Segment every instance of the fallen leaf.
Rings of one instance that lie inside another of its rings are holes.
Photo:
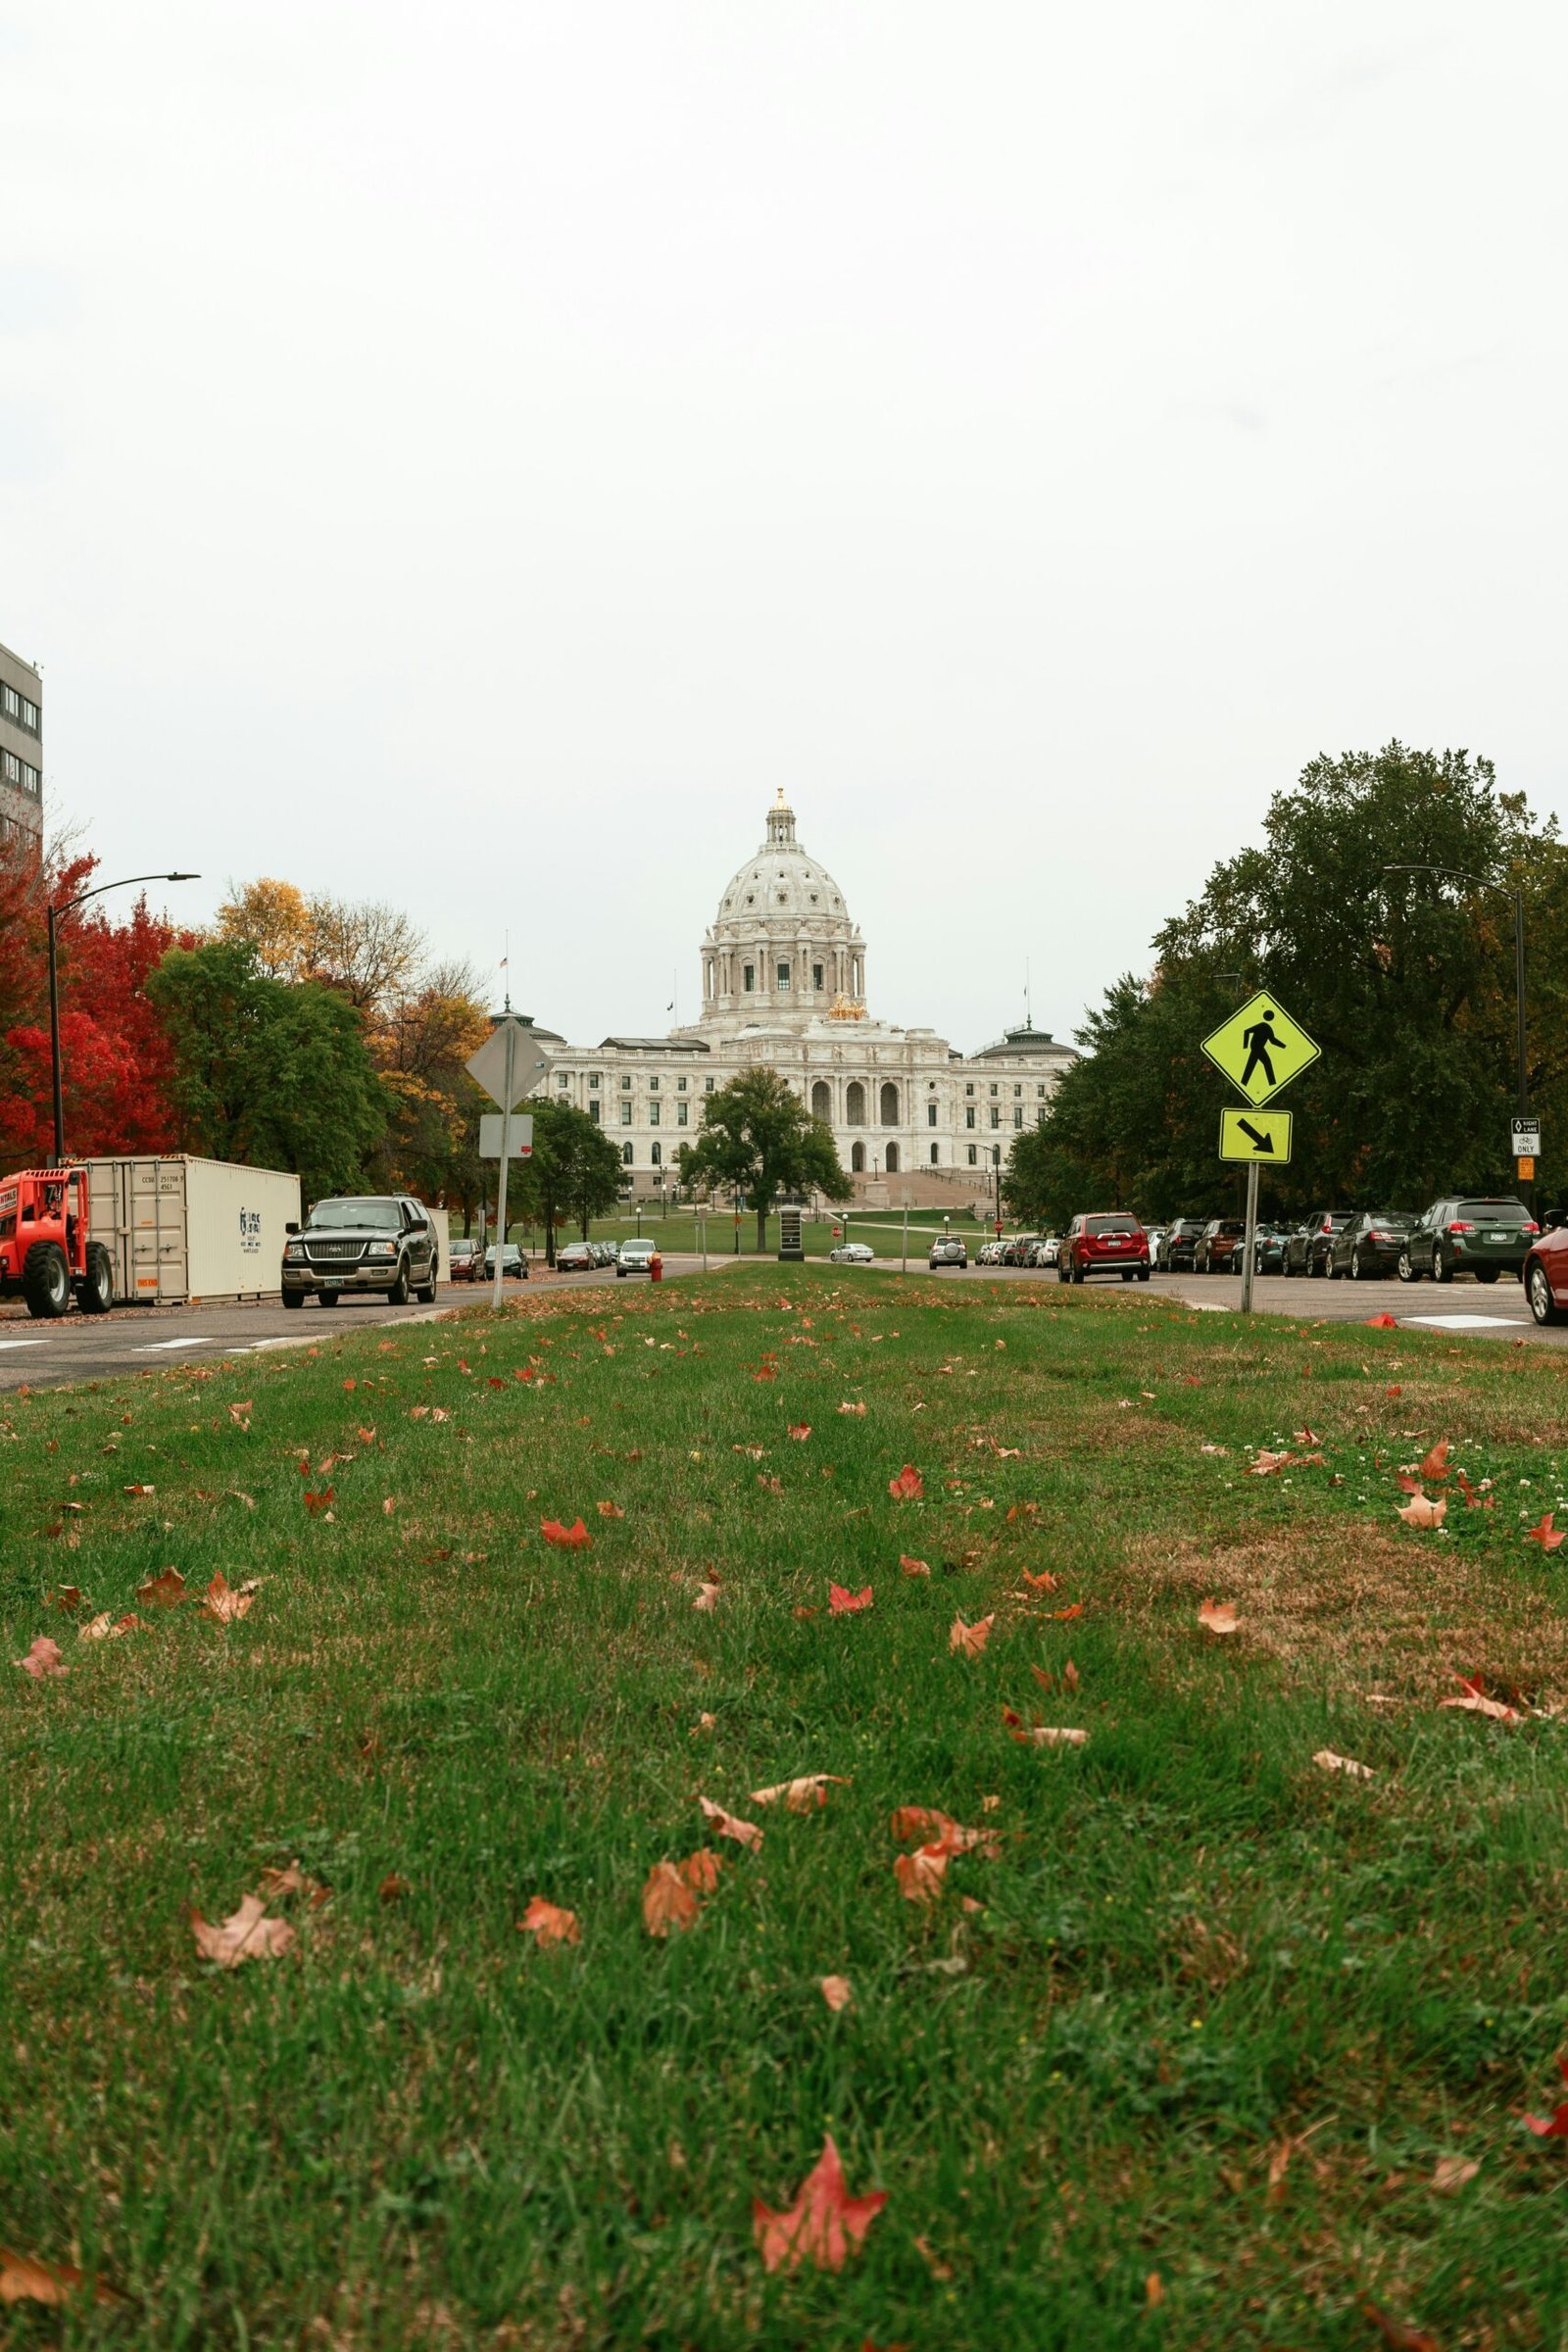
[[[789,1426],[787,1434],[792,1441],[803,1443],[808,1440],[811,1435],[810,1425],[803,1424]]]
[[[595,1505],[599,1515],[607,1519],[619,1519],[624,1517],[624,1509],[612,1500],[601,1500]]]
[[[1406,1504],[1398,1508],[1396,1515],[1405,1523],[1414,1528],[1431,1530],[1443,1526],[1446,1508],[1446,1498],[1434,1499],[1417,1492]]]
[[[118,1639],[138,1628],[144,1622],[133,1613],[127,1613],[115,1620],[111,1611],[104,1611],[78,1628],[78,1640],[98,1641]]]
[[[705,1711],[699,1714],[698,1722],[692,1726],[689,1736],[694,1737],[711,1732],[715,1728],[716,1718],[712,1713]]]
[[[1046,1746],[1086,1744],[1089,1737],[1088,1730],[1072,1727],[1050,1727],[1039,1725],[1026,1725],[1014,1710],[1004,1707],[1003,1718],[1012,1738],[1020,1742]]]
[[[72,1614],[82,1604],[82,1595],[80,1590],[74,1587],[65,1587],[58,1590],[49,1595],[49,1605],[63,1613]]]
[[[1382,1312],[1365,1319],[1366,1327],[1388,1329],[1396,1329],[1396,1319],[1392,1313]]]
[[[664,1859],[653,1865],[643,1889],[642,1904],[645,1927],[650,1935],[660,1937],[666,1936],[672,1928],[685,1928],[697,1920],[701,1907],[696,1894],[679,1868]]]
[[[942,1839],[956,1826],[947,1814],[936,1809],[913,1805],[895,1808],[890,1819],[890,1832],[896,1842],[925,1842]]]
[[[730,1814],[721,1807],[705,1796],[700,1795],[698,1799],[701,1808],[719,1835],[729,1838],[750,1850],[758,1850],[762,1842],[763,1833],[760,1826]]]
[[[1232,1604],[1217,1602],[1209,1597],[1200,1604],[1198,1614],[1199,1623],[1213,1635],[1230,1635],[1238,1631],[1239,1622]]]
[[[848,1777],[828,1774],[816,1774],[801,1777],[751,1792],[751,1800],[764,1806],[782,1801],[788,1811],[800,1814],[809,1813],[826,1805],[828,1787],[852,1785]]]
[[[1033,1574],[1027,1570],[1022,1570],[1021,1574],[1025,1585],[1033,1591],[1054,1592],[1058,1589],[1058,1579],[1049,1571]]]
[[[856,1613],[872,1606],[872,1589],[867,1587],[855,1593],[837,1584],[829,1583],[829,1614]]]
[[[1543,2117],[1527,2114],[1522,2119],[1527,2129],[1538,2137],[1553,2137],[1568,2138],[1568,2101],[1556,2107],[1550,2116]],[[1568,2060],[1560,2057],[1557,2061],[1559,2074],[1564,2083],[1568,2085]]]
[[[923,1496],[923,1480],[921,1474],[914,1466],[906,1464],[895,1478],[890,1481],[888,1491],[895,1499],[913,1499]]]
[[[1442,2352],[1437,2338],[1427,2331],[1407,2327],[1392,2318],[1371,2302],[1363,2299],[1360,2305],[1361,2313],[1379,2332],[1390,2352]]]
[[[590,1546],[592,1540],[580,1516],[569,1529],[558,1520],[541,1520],[540,1533],[546,1543],[560,1547],[580,1548]]]
[[[1544,1551],[1554,1550],[1564,1543],[1568,1531],[1556,1531],[1553,1526],[1553,1513],[1548,1511],[1536,1526],[1526,1531],[1524,1540],[1537,1542]]]
[[[376,1428],[372,1425],[362,1425],[357,1428],[356,1435],[359,1442],[364,1446],[368,1446],[376,1441]]]
[[[26,1655],[13,1662],[33,1679],[38,1680],[63,1676],[72,1670],[63,1663],[63,1654],[57,1642],[51,1637],[43,1636],[35,1639]]]
[[[393,1873],[385,1876],[378,1887],[378,1898],[384,1906],[405,1900],[411,1892],[410,1883],[398,1874]]]
[[[125,1486],[122,1491],[126,1494],[132,1496],[152,1496],[156,1491],[152,1484],[133,1483]]]
[[[984,1653],[995,1620],[993,1612],[973,1624],[966,1624],[959,1613],[956,1616],[950,1629],[949,1644],[951,1653],[976,1657]]]
[[[901,1892],[906,1900],[920,1904],[929,1904],[940,1898],[951,1852],[943,1845],[931,1844],[920,1847],[911,1855],[901,1855],[896,1858],[894,1866]]]
[[[1523,1719],[1518,1710],[1484,1693],[1480,1678],[1455,1677],[1462,1685],[1462,1695],[1440,1701],[1442,1708],[1473,1712],[1497,1721],[1517,1723]]]
[[[194,1908],[190,1914],[192,1931],[200,1952],[223,1969],[232,1970],[253,1956],[271,1959],[283,1957],[296,1939],[296,1930],[284,1920],[266,1918],[266,1906],[260,1894],[245,1894],[236,1912],[219,1925],[211,1925]]]
[[[221,1572],[214,1574],[198,1612],[217,1624],[228,1624],[246,1616],[254,1604],[255,1592],[246,1588],[232,1589]]]
[[[325,1885],[304,1872],[297,1858],[285,1869],[264,1868],[261,1873],[262,1892],[268,1901],[277,1900],[289,1895],[299,1894],[308,1895],[312,1908],[318,1908],[327,1900],[330,1890]]]
[[[940,2282],[950,2282],[956,2275],[952,2265],[937,2255],[925,2236],[916,2234],[910,2242],[926,2264],[932,2278]]]
[[[98,2277],[90,2278],[74,2266],[50,2264],[0,2246],[0,2306],[13,2306],[24,2300],[51,2307],[62,2307],[90,2286],[93,2300],[100,2305],[122,2305],[129,2299]]]
[[[819,1988],[829,2011],[836,2013],[851,2005],[853,2000],[853,1989],[850,1980],[840,1975],[827,1975],[818,1980]]]
[[[1082,1615],[1084,1606],[1083,1602],[1076,1602],[1065,1608],[1052,1613],[1053,1619],[1058,1622],[1068,1622],[1074,1620]]]
[[[1373,1769],[1325,1747],[1314,1753],[1311,1760],[1322,1770],[1342,1772],[1351,1777],[1370,1781],[1375,1776]]]
[[[836,1409],[839,1414],[859,1417],[863,1417],[868,1409],[863,1401],[845,1401],[840,1402]]]
[[[1260,1449],[1250,1466],[1250,1475],[1262,1476],[1276,1474],[1291,1464],[1294,1458],[1288,1451],[1272,1452],[1266,1449]]]
[[[711,1892],[716,1886],[722,1863],[721,1858],[710,1849],[702,1848],[683,1859],[677,1867],[683,1882],[695,1891],[701,1893]]]
[[[1459,1470],[1456,1475],[1467,1508],[1494,1508],[1494,1497],[1474,1486],[1463,1471]]]
[[[251,1425],[250,1419],[253,1409],[253,1399],[229,1402],[226,1409],[232,1421],[243,1430],[248,1430]]]
[[[1481,2166],[1478,2160],[1450,2154],[1438,2158],[1429,2185],[1438,2193],[1451,2193],[1464,2186],[1480,2173]]]
[[[320,1492],[305,1491],[304,1495],[305,1506],[313,1516],[331,1515],[331,1508],[335,1495],[335,1487],[328,1485]]]
[[[1448,1476],[1448,1458],[1451,1451],[1451,1443],[1444,1438],[1436,1443],[1419,1464],[1419,1475],[1440,1484]]]
[[[929,1563],[906,1554],[900,1554],[900,1569],[906,1577],[929,1577],[931,1573]]]
[[[695,1611],[711,1612],[715,1609],[720,1591],[719,1585],[715,1582],[702,1582],[692,1604]]]
[[[841,2271],[850,2253],[860,2247],[871,2222],[887,2202],[886,2192],[876,2192],[858,2199],[849,2196],[838,2150],[831,2135],[826,2135],[819,2160],[801,2185],[792,2208],[776,2214],[756,2198],[753,2204],[754,2232],[765,2272],[793,2271],[805,2263],[834,2273]]]
[[[530,1900],[518,1928],[520,1932],[533,1932],[539,1949],[547,1949],[563,1944],[577,1944],[580,1940],[579,1925],[575,1913],[535,1895]]]
[[[142,1603],[164,1607],[178,1605],[189,1597],[182,1574],[177,1568],[170,1567],[161,1572],[157,1577],[144,1582],[136,1588],[135,1596]]]

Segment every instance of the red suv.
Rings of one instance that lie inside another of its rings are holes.
[[[1094,1272],[1117,1272],[1123,1282],[1150,1280],[1150,1258],[1147,1235],[1136,1217],[1125,1213],[1081,1214],[1073,1218],[1060,1245],[1057,1263],[1058,1281],[1081,1284]]]

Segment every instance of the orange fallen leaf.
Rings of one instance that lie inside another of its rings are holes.
[[[1312,1760],[1321,1770],[1344,1772],[1349,1777],[1370,1780],[1375,1777],[1374,1770],[1352,1759],[1341,1755],[1329,1748],[1324,1748],[1314,1752]]]
[[[845,1401],[840,1402],[836,1409],[839,1414],[859,1417],[863,1417],[868,1409],[863,1401]]]
[[[406,1899],[411,1891],[410,1883],[398,1874],[392,1873],[386,1875],[380,1883],[377,1890],[379,1899],[383,1905],[389,1905]]]
[[[960,1614],[956,1616],[950,1629],[950,1653],[978,1657],[984,1652],[995,1621],[995,1612],[972,1624],[965,1623]]]
[[[335,1488],[328,1484],[323,1490],[317,1492],[307,1490],[304,1494],[305,1506],[313,1516],[331,1515],[331,1507],[335,1494]]]
[[[36,1681],[63,1676],[72,1670],[63,1663],[63,1654],[57,1642],[50,1637],[44,1636],[35,1639],[25,1656],[13,1662]]]
[[[1450,2194],[1464,2186],[1479,2174],[1481,2167],[1479,2161],[1454,2154],[1441,2156],[1437,2161],[1428,2186],[1440,2194]]]
[[[282,1920],[266,1918],[264,1898],[254,1893],[243,1896],[237,1911],[221,1923],[211,1925],[194,1908],[189,1915],[192,1931],[200,1952],[220,1967],[231,1971],[250,1958],[281,1958],[297,1939],[294,1928]]]
[[[1048,1571],[1034,1574],[1026,1570],[1021,1571],[1024,1584],[1033,1591],[1054,1592],[1058,1589],[1058,1581],[1054,1575]]]
[[[372,1425],[362,1425],[357,1428],[356,1435],[359,1443],[368,1446],[373,1444],[376,1439],[376,1428]]]
[[[1360,2309],[1363,2316],[1378,2331],[1389,2352],[1443,2352],[1438,2338],[1429,2332],[1397,2322],[1369,2300],[1362,2299]]]
[[[686,1928],[698,1919],[701,1907],[697,1894],[679,1868],[665,1859],[653,1865],[643,1889],[642,1906],[646,1931],[653,1936],[663,1938],[674,1928]]]
[[[931,1904],[941,1896],[951,1853],[944,1845],[931,1844],[919,1848],[911,1855],[901,1855],[896,1858],[894,1868],[904,1899],[919,1904]]]
[[[701,1794],[698,1799],[701,1808],[719,1835],[729,1838],[749,1850],[758,1850],[762,1842],[763,1833],[760,1826],[730,1814],[724,1808]]]
[[[831,2135],[826,2135],[819,2160],[799,2187],[793,2206],[783,2213],[772,2212],[758,2198],[753,2203],[754,2232],[765,2272],[792,2271],[807,2263],[828,2272],[840,2272],[850,2254],[861,2245],[871,2223],[887,2201],[886,2192],[876,2192],[858,2199],[850,2197],[837,2148]]]
[[[242,1401],[232,1401],[227,1404],[227,1411],[232,1421],[243,1430],[248,1430],[250,1426],[250,1416],[253,1410],[253,1400],[247,1399]]]
[[[849,1979],[839,1974],[820,1977],[818,1984],[823,1999],[831,2012],[837,2013],[853,2003],[853,1988]]]
[[[1420,1493],[1412,1495],[1406,1504],[1398,1508],[1396,1515],[1409,1526],[1420,1529],[1435,1529],[1442,1526],[1446,1512],[1446,1498],[1434,1499]]]
[[[1515,1723],[1524,1720],[1518,1710],[1484,1693],[1480,1678],[1457,1677],[1462,1687],[1462,1694],[1440,1702],[1442,1707],[1476,1713],[1496,1721]]]
[[[1052,1727],[1026,1724],[1013,1709],[1003,1707],[1003,1720],[1012,1738],[1020,1742],[1046,1746],[1080,1746],[1086,1744],[1089,1737],[1087,1730],[1070,1727]]]
[[[906,1554],[900,1554],[900,1569],[906,1577],[929,1577],[931,1573],[929,1563]]]
[[[700,1612],[711,1612],[715,1609],[721,1587],[715,1582],[708,1581],[700,1584],[697,1593],[693,1601],[693,1609]]]
[[[1451,1449],[1450,1441],[1444,1439],[1435,1444],[1419,1464],[1420,1475],[1437,1483],[1444,1481],[1448,1475],[1448,1459]]]
[[[808,1813],[826,1805],[829,1786],[851,1786],[848,1776],[816,1774],[801,1777],[751,1792],[751,1800],[764,1806],[782,1801],[788,1811],[800,1814]]]
[[[540,1521],[540,1533],[547,1544],[561,1547],[581,1548],[590,1546],[593,1542],[580,1516],[569,1529],[558,1520],[552,1519]]]
[[[534,1934],[539,1949],[547,1949],[564,1944],[577,1944],[580,1940],[579,1924],[575,1913],[536,1895],[530,1899],[518,1930]]]
[[[199,1608],[199,1613],[216,1623],[228,1624],[244,1617],[254,1605],[255,1592],[249,1587],[231,1588],[221,1572],[217,1572],[211,1581]]]
[[[1568,2138],[1568,2101],[1558,2105],[1549,2116],[1542,2117],[1527,2113],[1522,2119],[1527,2129],[1538,2137],[1551,2137]],[[1557,2061],[1559,2074],[1564,2084],[1568,2084],[1568,2059],[1559,2057]]]
[[[165,1607],[177,1605],[189,1597],[182,1574],[177,1568],[170,1567],[161,1572],[159,1576],[145,1581],[135,1589],[135,1597],[143,1603]]]
[[[1085,1604],[1080,1601],[1060,1610],[1052,1612],[1053,1620],[1059,1622],[1068,1622],[1074,1620],[1082,1615]]]
[[[913,1465],[906,1464],[895,1478],[889,1481],[888,1492],[896,1499],[914,1499],[923,1496],[923,1480],[920,1472]]]
[[[97,1641],[118,1639],[140,1627],[143,1621],[133,1613],[125,1613],[117,1620],[110,1611],[105,1611],[95,1616],[87,1623],[78,1627],[78,1640]]]
[[[716,1886],[722,1863],[721,1858],[710,1849],[702,1848],[683,1859],[677,1867],[683,1882],[696,1892],[703,1893],[711,1892]]]
[[[1199,1624],[1214,1635],[1231,1635],[1239,1630],[1239,1620],[1232,1604],[1217,1602],[1210,1598],[1201,1603],[1198,1612]]]
[[[52,2264],[0,2246],[0,2306],[10,2307],[25,2300],[58,2309],[90,2287],[93,2300],[100,2305],[122,2305],[129,2299],[98,2277],[91,2278],[72,2265]]]
[[[1371,1328],[1388,1329],[1396,1329],[1396,1317],[1387,1311],[1365,1318],[1366,1325]],[[1390,1393],[1397,1394],[1397,1390]]]
[[[839,1584],[829,1583],[829,1614],[857,1613],[872,1606],[872,1589],[867,1586],[855,1594]]]
[[[787,1434],[792,1441],[803,1443],[808,1440],[811,1435],[810,1425],[804,1424],[790,1425]]]
[[[270,1901],[294,1894],[303,1894],[309,1897],[312,1908],[318,1908],[327,1900],[330,1890],[325,1885],[304,1872],[297,1858],[284,1869],[266,1867],[261,1872],[262,1891],[267,1900]]]
[[[1266,1449],[1260,1449],[1250,1466],[1250,1475],[1262,1476],[1276,1474],[1291,1464],[1293,1457],[1288,1451],[1273,1452]]]
[[[133,1483],[125,1486],[122,1491],[126,1494],[132,1496],[150,1496],[154,1494],[155,1489],[153,1485],[142,1483]]]
[[[69,1586],[53,1592],[49,1597],[49,1605],[64,1613],[73,1614],[82,1604],[82,1594],[80,1589]]]
[[[1537,1542],[1544,1551],[1551,1551],[1562,1545],[1568,1531],[1556,1531],[1553,1526],[1553,1513],[1548,1511],[1537,1525],[1525,1532],[1525,1540]]]
[[[624,1510],[612,1500],[601,1500],[595,1505],[599,1515],[607,1519],[619,1519],[624,1517]]]
[[[939,1810],[915,1805],[906,1805],[894,1809],[890,1819],[890,1832],[895,1841],[904,1842],[940,1840],[956,1826],[949,1815]]]

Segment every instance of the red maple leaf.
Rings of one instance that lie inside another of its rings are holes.
[[[895,1478],[889,1482],[889,1493],[896,1499],[915,1499],[923,1496],[923,1480],[921,1474],[914,1466],[906,1464]]]
[[[547,1543],[561,1547],[581,1548],[590,1546],[592,1540],[580,1515],[569,1529],[558,1520],[543,1520],[540,1524],[540,1533]]]
[[[830,2134],[825,2137],[821,2156],[800,2186],[793,2206],[783,2213],[772,2212],[758,2198],[753,2201],[754,2232],[766,2271],[793,2271],[804,2263],[835,2273],[842,2269],[851,2252],[860,2247],[870,2224],[887,2202],[886,2191],[851,2198],[835,2142]]]
[[[1451,1450],[1450,1442],[1446,1439],[1439,1441],[1428,1452],[1419,1466],[1422,1475],[1436,1482],[1441,1482],[1448,1476],[1448,1456]]]
[[[1544,1551],[1552,1551],[1565,1542],[1565,1531],[1558,1531],[1553,1528],[1553,1512],[1547,1511],[1537,1526],[1526,1531],[1525,1540],[1537,1542]]]
[[[320,1515],[329,1509],[333,1501],[335,1491],[333,1486],[329,1485],[319,1492],[306,1491],[304,1494],[304,1501],[308,1511],[313,1515]]]
[[[872,1590],[869,1586],[852,1593],[848,1589],[834,1583],[829,1584],[829,1614],[855,1613],[872,1606]]]
[[[1568,2138],[1568,2100],[1557,2106],[1548,2118],[1526,2114],[1523,2120],[1527,2128],[1538,2137],[1551,2137]],[[1559,2058],[1557,2062],[1560,2076],[1564,2083],[1568,2085],[1568,2059]]]

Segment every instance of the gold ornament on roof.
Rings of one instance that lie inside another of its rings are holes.
[[[841,992],[834,997],[827,1015],[829,1019],[844,1021],[862,1020],[866,1018],[865,1003],[853,1000]]]

